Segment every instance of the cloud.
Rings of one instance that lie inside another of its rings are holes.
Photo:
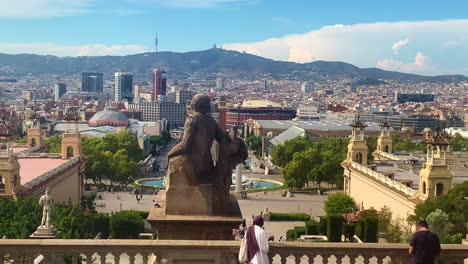
[[[449,49],[443,48],[446,42],[460,41],[462,37],[467,35],[468,19],[460,19],[456,20],[426,21],[409,22],[405,21],[395,22],[383,22],[348,25],[339,24],[327,26],[304,33],[287,35],[277,38],[272,38],[257,42],[243,43],[224,43],[222,48],[241,51],[277,60],[300,62],[310,62],[315,60],[342,61],[354,64],[360,67],[375,67],[376,63],[384,58],[392,58],[394,50],[388,48],[396,45],[396,49],[401,48],[407,39],[411,39],[411,46],[405,46],[405,54],[400,56],[399,61],[412,61],[417,52],[422,51],[424,56],[431,58],[431,67],[407,67],[408,70],[413,69],[421,73],[432,73],[439,74],[462,73],[468,59],[468,45],[454,45]],[[397,44],[394,40],[400,40]]]
[[[408,43],[408,38],[404,39],[406,40],[400,40],[392,45],[392,49],[394,54],[397,55],[399,52],[400,48]]]
[[[53,17],[63,16],[78,15],[90,12],[89,8],[92,0],[0,0],[0,18],[30,18]]]
[[[145,46],[139,45],[113,45],[95,44],[75,46],[60,45],[52,43],[4,43],[0,42],[0,52],[5,53],[13,54],[26,53],[30,53],[42,55],[71,56],[93,56],[116,55],[126,55],[147,52],[148,50]]]
[[[429,57],[425,56],[422,52],[418,52],[415,57],[413,62],[405,64],[403,62],[390,59],[379,60],[376,64],[377,67],[387,70],[405,72],[422,72],[434,70],[434,67],[430,65]]]
[[[112,10],[112,13],[121,16],[125,16],[141,14],[146,13],[142,10],[138,10],[126,9],[116,9]]]
[[[141,0],[143,2],[152,3],[168,7],[175,8],[209,8],[214,7],[225,4],[242,3],[253,3],[258,1],[256,0]],[[139,0],[132,0],[138,2]]]

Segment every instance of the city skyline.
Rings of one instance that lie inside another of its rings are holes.
[[[0,53],[30,53],[63,56],[83,56],[124,55],[155,51],[155,32],[158,32],[158,50],[182,52],[207,49],[216,44],[228,49],[247,52],[276,60],[291,61],[303,63],[318,60],[349,62],[359,67],[375,67],[390,70],[430,75],[443,74],[468,74],[468,20],[463,11],[468,4],[459,1],[458,5],[450,5],[435,1],[425,1],[423,6],[418,1],[409,3],[398,1],[390,3],[375,3],[368,1],[359,4],[336,1],[332,3],[312,3],[308,1],[297,1],[293,4],[276,1],[254,0],[181,0],[171,1],[147,0],[115,1],[23,0],[16,3],[2,3],[9,8],[0,10],[0,26],[3,34],[0,38]],[[122,39],[122,31],[130,32]]]

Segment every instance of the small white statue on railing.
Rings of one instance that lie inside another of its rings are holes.
[[[47,187],[44,195],[40,197],[39,204],[44,207],[43,208],[43,214],[41,223],[40,227],[50,228],[51,226],[51,215],[54,207],[53,203],[53,199],[50,195],[50,187]]]

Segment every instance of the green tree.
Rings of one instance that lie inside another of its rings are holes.
[[[454,225],[449,221],[449,215],[440,209],[436,209],[436,210],[428,215],[426,219],[431,230],[432,231],[442,238],[443,237],[450,234],[451,230],[452,230]]]
[[[464,138],[458,133],[457,132],[451,141],[453,151],[467,151],[468,149],[468,139],[466,138]]]
[[[107,135],[102,138],[83,138],[82,141],[83,152],[87,159],[86,168],[86,177],[93,180],[95,183],[100,182],[103,178],[116,182],[127,184],[135,180],[138,174],[137,167],[137,163],[144,158],[144,152],[139,146],[135,135],[129,132],[120,132],[118,133],[112,133]]]
[[[276,146],[272,154],[272,162],[276,165],[280,167],[284,167],[287,163],[293,160],[293,155],[298,152],[301,152],[306,150],[312,146],[312,142],[308,139],[304,137],[297,137],[290,140],[285,141],[285,143],[280,145]]]
[[[285,184],[290,188],[303,188],[308,181],[312,179],[316,179],[319,175],[319,165],[320,163],[316,161],[321,158],[316,149],[311,148],[306,151],[295,153],[292,161],[286,164],[282,171],[284,176]]]
[[[163,139],[162,136],[161,136],[154,135],[149,137],[149,142],[155,146],[163,146],[165,144]]]
[[[170,132],[166,130],[163,130],[161,134],[162,138],[164,142],[164,144],[168,144],[169,142],[172,138]]]
[[[429,214],[433,212],[437,209],[441,209],[442,211],[447,212],[449,216],[449,220],[454,226],[452,230],[453,233],[466,233],[467,229],[466,224],[468,221],[468,204],[464,197],[468,197],[468,180],[462,183],[457,185],[453,188],[449,190],[447,194],[440,196],[435,200],[427,200],[423,203],[417,205],[414,214],[408,218],[413,223],[419,220],[427,218]]]
[[[246,140],[246,145],[250,147],[253,150],[257,152],[259,152],[260,149],[262,145],[262,141],[261,137],[259,137],[252,135],[253,136],[249,136]]]
[[[365,138],[366,144],[368,148],[367,158],[369,162],[374,160],[374,156],[371,154],[376,150],[377,144],[377,137],[375,136],[368,136],[366,137]]]
[[[325,206],[324,209],[328,216],[329,215],[333,215],[353,212],[357,210],[357,207],[355,202],[354,199],[347,195],[341,192],[336,192],[328,196],[328,199],[324,202]]]
[[[137,239],[140,233],[144,231],[144,223],[140,213],[137,211],[122,211],[112,215],[110,219],[110,229],[112,238],[117,239]]]
[[[45,139],[44,141],[47,153],[61,153],[61,149],[62,137],[57,135],[56,136],[52,136]]]

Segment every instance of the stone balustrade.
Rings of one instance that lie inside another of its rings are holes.
[[[240,242],[236,241],[203,241],[173,240],[47,240],[29,240],[3,239],[0,243],[0,264],[11,263],[39,263],[64,263],[131,263],[203,264],[207,263],[216,264],[225,264],[238,263],[237,258]],[[380,263],[411,263],[411,258],[408,254],[408,246],[404,244],[342,243],[276,242],[270,244],[270,259],[272,264],[311,263],[334,263],[339,264],[352,263]],[[445,264],[459,264],[468,263],[468,245],[442,245],[441,259],[443,259]]]
[[[401,160],[401,158],[393,154],[382,151],[377,151],[378,155],[379,156],[386,159],[387,160],[397,161]]]
[[[351,162],[351,167],[360,171],[378,180],[383,183],[387,184],[388,186],[392,187],[408,196],[414,196],[417,192],[417,191],[395,180],[389,178],[382,174],[370,169],[367,167],[355,162]]]

